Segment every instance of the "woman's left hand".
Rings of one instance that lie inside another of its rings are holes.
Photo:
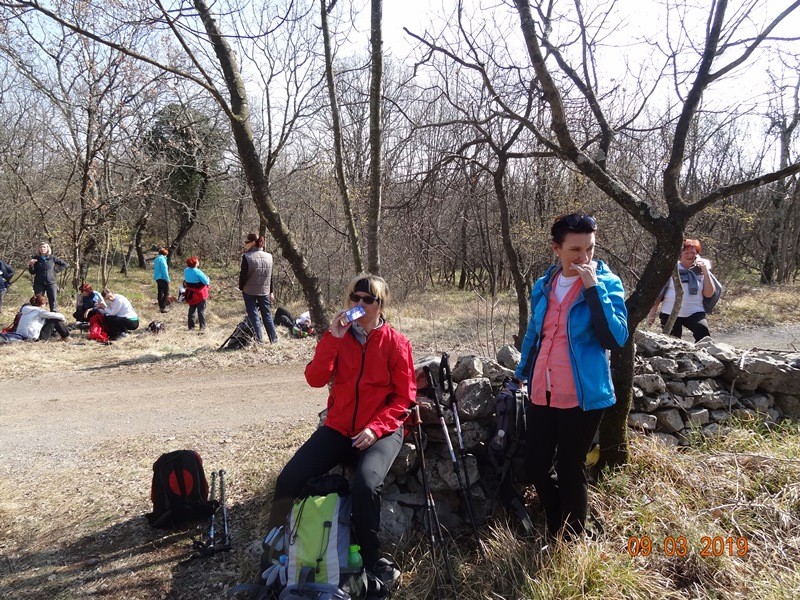
[[[365,450],[374,444],[377,440],[376,434],[369,428],[365,428],[364,430],[352,438],[353,442],[352,445],[359,450]]]
[[[596,275],[597,261],[590,261],[589,263],[583,264],[572,263],[571,266],[579,275],[583,284],[586,288],[594,286],[597,284],[597,277]]]

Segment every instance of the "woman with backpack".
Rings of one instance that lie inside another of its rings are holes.
[[[284,524],[293,502],[309,479],[322,475],[341,464],[353,464],[354,472],[350,487],[353,522],[365,569],[390,589],[396,587],[400,574],[395,564],[382,556],[378,535],[383,482],[403,443],[403,423],[416,396],[416,380],[410,341],[387,323],[384,312],[389,298],[388,286],[381,277],[361,274],[347,286],[346,309],[363,308],[363,315],[349,322],[344,309],[334,316],[330,329],[320,338],[313,358],[305,370],[306,381],[313,387],[323,387],[332,382],[325,421],[300,448],[278,476],[269,521],[270,528]]]
[[[586,214],[569,214],[556,220],[551,229],[553,251],[558,260],[534,285],[531,295],[531,315],[524,338],[516,377],[527,383],[530,397],[527,414],[525,461],[526,470],[544,508],[548,535],[570,539],[584,533],[588,507],[588,487],[585,461],[605,409],[615,403],[607,350],[620,348],[628,338],[627,313],[622,282],[603,262],[594,260],[596,220]],[[551,477],[554,464],[558,480]]]
[[[199,323],[200,332],[204,332],[206,325],[206,319],[205,312],[209,290],[210,281],[206,274],[199,268],[199,260],[195,255],[186,260],[187,266],[184,271],[184,284],[186,289],[185,296],[186,301],[189,305],[188,316],[188,329],[192,331],[195,327],[195,312]]]
[[[29,273],[33,276],[33,286],[34,294],[46,294],[51,312],[57,312],[57,288],[56,275],[68,267],[68,264],[62,259],[53,256],[50,244],[44,240],[38,246],[38,255],[33,255],[29,261],[28,268]]]

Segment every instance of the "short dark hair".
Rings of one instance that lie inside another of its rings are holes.
[[[595,218],[589,215],[581,213],[573,213],[561,216],[557,218],[551,228],[552,241],[560,246],[563,242],[567,233],[591,233],[597,231],[597,224]]]

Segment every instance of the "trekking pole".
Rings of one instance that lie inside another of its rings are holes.
[[[423,370],[425,374],[428,388],[434,390],[434,398],[433,400],[442,431],[444,439],[446,443],[461,494],[467,506],[467,510],[468,516],[472,522],[473,531],[476,541],[479,553],[483,556],[483,552],[481,546],[476,523],[470,509],[469,495],[469,491],[465,486],[461,471],[461,466],[455,453],[444,416],[442,406],[443,402],[441,385],[435,383],[429,367],[425,366]]]
[[[479,553],[485,559],[484,551],[482,547],[475,513],[467,463],[468,453],[464,444],[460,419],[458,401],[456,397],[449,361],[449,356],[445,351],[441,358],[439,372],[439,380],[443,393],[447,393],[450,399],[456,430],[461,465],[464,475],[465,485],[462,490],[468,514]]]
[[[210,516],[210,522],[208,536],[208,540],[204,543],[201,538],[199,538],[193,541],[193,547],[199,553],[195,557],[205,556],[204,557],[215,555],[215,515],[216,511],[213,511]],[[213,503],[215,493],[217,472],[212,471],[211,476],[211,482],[209,500]]]
[[[422,483],[425,500],[425,519],[431,555],[431,559],[434,572],[435,589],[436,599],[441,600],[442,596],[442,577],[436,560],[437,552],[437,545],[442,556],[449,582],[455,591],[455,584],[454,577],[446,550],[440,524],[427,473],[423,447],[422,423],[419,411],[419,406],[415,405],[412,411],[412,420],[414,427],[412,431],[417,451],[420,471],[422,475]]]
[[[217,549],[221,551],[229,551],[231,548],[231,541],[228,523],[228,516],[226,503],[225,486],[225,470],[221,469],[219,472],[220,486],[220,502],[222,510],[223,530],[222,545]]]

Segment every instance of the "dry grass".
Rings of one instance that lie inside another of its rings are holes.
[[[712,318],[714,326],[724,329],[731,329],[752,326],[777,325],[800,322],[800,284],[788,284],[768,286],[755,286],[735,283],[728,286],[720,303]]]
[[[606,476],[591,496],[592,509],[606,529],[597,541],[542,548],[540,541],[523,541],[503,522],[485,531],[487,561],[476,561],[468,542],[454,541],[448,547],[457,569],[458,598],[756,598],[771,599],[800,597],[800,486],[800,435],[796,424],[769,431],[740,426],[718,440],[681,452],[633,439],[631,465]],[[4,482],[0,490],[0,597],[40,599],[115,598],[222,598],[228,586],[253,578],[259,551],[252,546],[263,532],[275,475],[312,426],[308,422],[290,431],[265,422],[225,438],[180,434],[168,438],[172,447],[192,447],[220,464],[206,464],[207,469],[237,466],[228,494],[235,550],[208,560],[188,560],[190,540],[202,527],[169,534],[152,531],[141,516],[151,509],[141,475],[151,471],[152,458],[164,448],[164,435],[124,438],[85,449],[84,461],[62,465],[41,462],[20,477],[6,461],[0,462]],[[156,317],[167,322],[168,332],[160,337],[140,332],[108,348],[80,338],[65,344],[17,344],[0,348],[4,365],[0,379],[109,365],[125,371],[158,368],[160,376],[179,375],[197,368],[233,371],[244,366],[285,364],[310,358],[314,340],[291,340],[283,334],[281,345],[252,351],[219,353],[215,351],[242,316],[241,300],[227,287],[211,299],[208,335],[200,336],[184,330],[185,307],[162,316],[152,303],[152,282],[134,278],[117,290],[139,301],[143,324]],[[475,293],[427,292],[391,309],[390,320],[413,341],[417,358],[438,352],[493,354],[515,330],[514,302],[508,297],[493,302]],[[431,597],[433,577],[425,543],[396,549],[405,577],[398,599]],[[719,319],[742,319],[748,312],[735,303],[768,308],[797,321],[796,288],[770,288],[750,301],[731,293],[726,299],[733,308],[719,311]],[[748,556],[700,556],[702,536],[748,539]],[[626,547],[631,536],[649,536],[655,547],[649,556],[630,557]],[[687,557],[665,556],[664,539],[682,536],[687,539]],[[13,306],[20,298],[11,296],[6,306]]]

